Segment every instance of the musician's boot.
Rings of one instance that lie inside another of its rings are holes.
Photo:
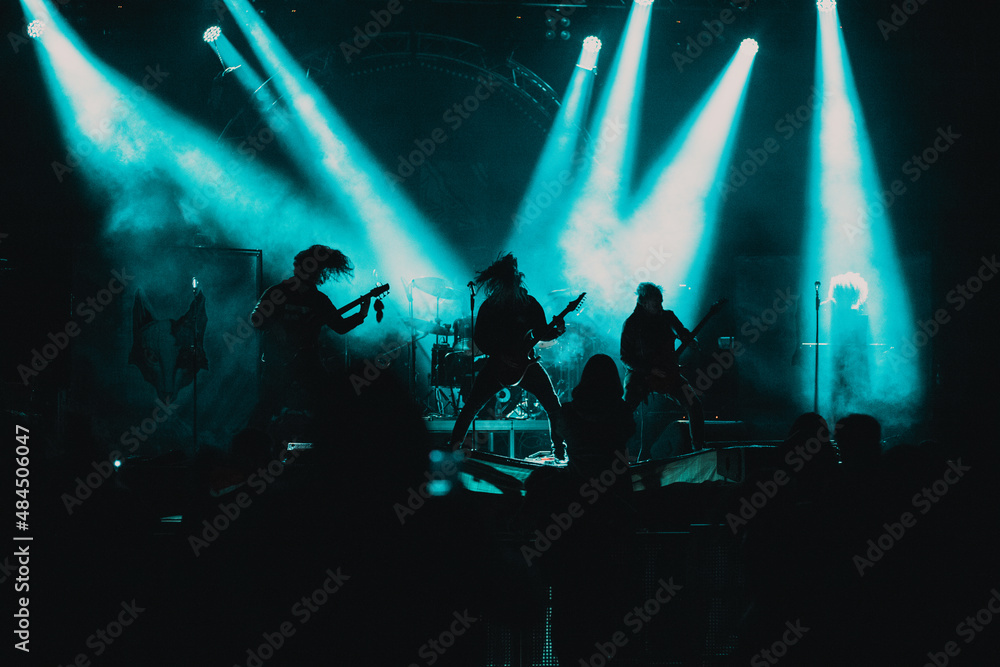
[[[552,451],[556,462],[566,462],[566,449],[564,441],[559,443],[552,443]]]

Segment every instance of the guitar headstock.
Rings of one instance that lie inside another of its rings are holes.
[[[577,298],[571,301],[567,306],[559,315],[560,318],[571,312],[577,310],[585,299],[586,295],[586,292],[580,294]]]
[[[364,298],[381,299],[389,292],[390,288],[390,284],[382,284],[377,286],[368,292]]]
[[[383,319],[384,304],[383,304],[382,300],[389,291],[391,285],[387,284],[377,285],[365,296],[374,299],[373,309],[375,310],[375,314],[376,322],[380,323]]]

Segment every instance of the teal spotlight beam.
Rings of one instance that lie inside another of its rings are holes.
[[[559,243],[563,256],[563,279],[569,284],[609,284],[617,277],[614,267],[614,238],[620,229],[619,205],[628,188],[631,177],[631,165],[638,133],[638,114],[642,99],[645,60],[649,31],[650,5],[635,3],[630,9],[623,36],[610,71],[610,76],[590,126],[590,142],[578,168],[578,177],[571,207],[560,223],[562,230]],[[608,295],[606,290],[592,295],[591,309],[607,307],[605,299]]]
[[[222,33],[211,45],[215,49],[226,74],[234,74],[244,88],[250,92],[257,90],[264,82],[262,75],[250,64],[246,60],[226,36]]]
[[[727,163],[754,60],[755,49],[745,46],[740,48],[674,134],[673,138],[647,173],[635,195],[621,207],[621,221],[602,246],[573,245],[580,268],[579,275],[608,313],[618,317],[625,315],[634,304],[634,290],[637,282],[652,281],[661,284],[670,303],[682,312],[698,304],[682,302],[688,293],[678,285],[697,283],[707,259],[705,248],[713,235],[719,207],[719,196],[714,186]],[[573,243],[573,237],[566,235],[563,244]]]
[[[721,196],[716,185],[727,169],[757,51],[757,42],[746,39],[673,136],[674,137],[650,170],[636,194],[634,209],[628,218],[621,255],[628,266],[639,265],[651,247],[657,247],[669,238],[671,257],[653,272],[651,278],[663,285],[665,299],[680,305],[690,292],[679,285],[700,285],[708,262],[720,210]],[[699,304],[682,304],[694,308]]]
[[[301,122],[314,144],[290,152],[305,173],[314,176],[315,182],[347,211],[378,256],[389,275],[403,275],[406,280],[427,275],[456,277],[467,275],[468,270],[448,245],[401,192],[391,189],[376,161],[313,82],[309,78],[247,0],[226,0],[226,4],[245,33],[260,62],[270,71],[293,116]]]
[[[814,281],[822,282],[820,292],[818,385],[814,385],[816,370],[813,364],[803,371],[801,403],[810,406],[817,391],[819,410],[832,420],[853,412],[880,413],[883,417],[906,419],[917,411],[923,391],[918,371],[920,354],[905,354],[900,347],[913,330],[912,309],[887,210],[878,202],[882,189],[835,7],[826,5],[816,12],[818,31],[816,77],[820,103],[813,128],[808,221],[801,285],[802,293],[813,295]],[[832,279],[859,275],[868,293],[864,304],[851,304],[846,296],[839,299],[830,289]],[[815,328],[815,313],[808,312],[809,325],[805,331]]]
[[[574,171],[584,159],[580,152],[582,127],[592,94],[595,76],[591,70],[576,65],[559,110],[550,129],[544,146],[514,220],[514,225],[506,247],[518,254],[520,266],[527,275],[544,276],[552,272],[551,250],[558,228],[552,221],[564,214],[570,200],[569,193],[577,176]]]
[[[171,83],[170,74],[151,68],[136,82],[128,80],[95,57],[60,16],[43,0],[22,0],[27,15],[44,19],[50,27],[39,50],[39,61],[68,150],[66,157],[52,162],[56,179],[80,178],[107,203],[103,232],[107,237],[142,245],[170,228],[222,235],[231,243],[266,249],[273,256],[291,258],[297,250],[332,236],[348,246],[354,243],[345,227],[339,227],[329,208],[300,193],[297,187],[278,174],[217,143],[217,138],[155,98],[155,89]],[[368,258],[351,253],[358,267],[368,266]],[[316,229],[316,220],[329,220],[326,230]]]

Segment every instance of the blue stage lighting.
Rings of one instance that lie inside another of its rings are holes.
[[[879,414],[883,424],[905,424],[920,413],[923,391],[921,367],[925,360],[918,350],[903,351],[914,332],[911,295],[897,250],[890,215],[885,207],[870,204],[879,200],[883,187],[837,15],[836,7],[817,13],[818,36],[815,86],[820,101],[813,127],[809,205],[809,229],[803,252],[805,259],[801,288],[804,294],[813,290],[817,280],[830,287],[828,300],[820,302],[817,316],[820,342],[813,363],[803,367],[801,393],[803,406],[813,402],[828,419],[837,419],[852,412]],[[811,313],[807,313],[806,327],[811,325]]]
[[[260,61],[273,73],[272,80],[302,130],[290,148],[291,157],[326,194],[345,208],[344,218],[365,222],[356,228],[384,264],[394,266],[401,275],[465,275],[469,270],[404,193],[384,188],[386,176],[383,169],[318,87],[295,62],[295,60],[248,0],[225,0],[226,5],[239,24]]]
[[[564,213],[558,244],[564,254],[562,283],[612,286],[620,275],[619,246],[623,241],[620,208],[623,196],[630,188],[634,153],[638,140],[638,110],[642,107],[646,51],[650,27],[651,3],[636,1],[630,9],[625,29],[610,67],[608,81],[590,121],[590,141],[574,163],[578,179],[571,205]],[[599,289],[591,312],[602,309],[616,297],[611,288]]]
[[[755,39],[747,38],[742,41],[740,46],[751,54],[756,54],[759,49],[759,44]]]
[[[216,41],[221,35],[221,28],[217,26],[213,26],[204,31],[203,37],[204,41],[208,43],[212,43]]]
[[[39,18],[28,23],[26,30],[28,36],[36,39],[41,37],[44,33],[46,26],[44,22]]]
[[[628,227],[616,254],[615,283],[596,286],[588,292],[600,295],[602,289],[610,293],[609,300],[627,307],[633,285],[641,280],[652,280],[665,286],[664,295],[681,314],[697,308],[692,290],[685,286],[700,285],[710,259],[723,199],[717,185],[729,166],[729,158],[736,135],[755,57],[754,50],[743,44],[675,133],[674,138],[664,148],[659,159],[648,172],[635,197],[636,207],[627,219]],[[669,255],[654,256],[650,249],[661,248],[664,238],[670,238]]]
[[[816,4],[819,11],[824,12],[828,12],[832,11],[836,6],[836,0],[818,0]]]
[[[601,47],[601,43],[600,39],[594,36],[589,36],[584,41],[577,67],[590,71],[594,71],[596,67],[598,57]]]
[[[598,53],[588,51],[585,42],[558,112],[549,131],[548,137],[518,211],[512,235],[503,247],[520,248],[519,263],[529,275],[536,276],[546,285],[561,279],[556,273],[559,269],[552,260],[552,249],[561,226],[551,222],[563,219],[563,213],[572,201],[575,188],[574,162],[580,157],[582,126],[588,111],[595,78],[593,73]]]
[[[652,5],[654,0],[635,0],[635,4],[643,6],[648,6]]]

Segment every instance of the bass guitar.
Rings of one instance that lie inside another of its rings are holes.
[[[674,353],[679,360],[681,354],[687,349],[690,343],[704,327],[710,319],[714,317],[728,302],[728,298],[721,298],[711,305],[708,311],[691,332],[691,338],[687,341],[683,341]]]
[[[667,393],[675,389],[681,384],[681,370],[684,366],[676,363],[682,353],[687,350],[691,343],[704,327],[728,302],[728,298],[721,298],[711,305],[708,311],[691,331],[691,337],[686,341],[682,341],[681,345],[674,351],[669,361],[659,365],[661,374],[650,373],[645,376],[648,384],[653,391]]]

